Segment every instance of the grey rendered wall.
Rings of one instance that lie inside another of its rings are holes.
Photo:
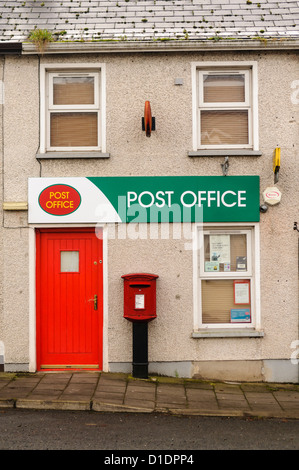
[[[292,84],[297,78],[297,56],[291,52],[263,52],[256,53],[189,53],[70,56],[44,56],[39,60],[46,63],[85,62],[106,63],[107,149],[111,158],[100,160],[47,160],[39,163],[35,156],[39,147],[39,62],[37,57],[7,57],[5,67],[4,178],[4,201],[27,201],[27,177],[32,176],[44,176],[193,175],[221,175],[222,157],[189,158],[187,154],[192,148],[192,114],[191,61],[257,61],[259,94],[259,133],[261,157],[230,157],[229,175],[260,175],[262,191],[273,184],[272,161],[273,150],[277,146],[281,147],[282,163],[278,186],[282,193],[282,202],[261,215],[260,229],[261,239],[261,309],[264,338],[195,339],[191,337],[193,329],[193,269],[192,250],[186,249],[184,238],[149,239],[148,233],[145,239],[134,240],[128,235],[124,240],[118,233],[120,226],[108,242],[108,361],[111,365],[131,363],[131,326],[123,317],[123,289],[121,275],[130,272],[152,272],[159,275],[157,296],[158,318],[149,325],[149,360],[153,363],[180,362],[195,365],[192,373],[200,373],[200,361],[234,361],[289,360],[292,352],[290,345],[298,336],[298,235],[292,230],[298,211],[298,172],[296,131],[298,107],[292,100]],[[3,336],[6,348],[6,361],[11,364],[29,364],[29,339],[28,243],[27,212],[4,213]],[[156,130],[148,140],[140,128],[145,100],[150,100],[153,114],[156,119]],[[183,78],[183,86],[174,85],[175,78]]]

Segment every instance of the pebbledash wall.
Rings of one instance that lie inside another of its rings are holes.
[[[276,186],[282,194],[280,204],[269,206],[267,212],[258,214],[260,220],[236,220],[230,223],[212,220],[203,227],[245,230],[248,226],[255,231],[253,236],[255,325],[248,329],[201,329],[199,325],[199,293],[198,222],[169,224],[169,234],[163,231],[167,225],[156,224],[155,236],[151,236],[148,223],[143,222],[134,226],[124,223],[98,222],[104,229],[104,370],[130,372],[132,361],[132,324],[123,318],[123,275],[132,272],[157,273],[157,318],[149,324],[149,372],[174,376],[234,380],[298,382],[298,345],[298,233],[292,229],[298,214],[298,135],[298,101],[294,84],[298,78],[298,58],[293,51],[261,51],[253,52],[173,52],[110,54],[58,54],[7,56],[1,60],[0,77],[3,84],[3,102],[1,106],[1,160],[2,172],[1,197],[4,202],[1,227],[0,362],[6,371],[36,371],[35,319],[35,231],[36,227],[79,226],[96,226],[91,222],[56,223],[28,221],[28,190],[31,179],[105,177],[217,177],[221,178],[258,177],[260,205],[264,204],[263,193],[266,188]],[[62,68],[65,64],[102,65],[105,104],[106,108],[104,126],[106,143],[103,158],[45,158],[41,151],[40,80],[47,63]],[[194,148],[193,81],[194,65],[208,62],[230,66],[234,63],[255,64],[258,112],[255,154],[232,155],[228,151],[229,161],[227,176],[221,171],[226,153],[199,156]],[[157,129],[147,138],[141,126],[145,100],[150,101]],[[281,163],[278,182],[274,184],[272,157],[276,147],[281,148]]]

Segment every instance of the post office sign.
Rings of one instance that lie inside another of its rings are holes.
[[[80,223],[147,222],[255,222],[259,221],[259,176],[161,176],[155,177],[139,176],[125,177],[30,178],[28,184],[28,197],[29,223]]]

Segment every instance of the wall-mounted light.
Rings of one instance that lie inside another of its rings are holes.
[[[144,113],[144,117],[142,117],[142,130],[146,132],[146,136],[149,137],[151,136],[151,132],[154,131],[155,131],[155,117],[152,117],[150,102],[148,101],[145,102]]]

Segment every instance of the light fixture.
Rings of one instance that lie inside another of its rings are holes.
[[[146,132],[146,136],[149,137],[151,136],[151,132],[154,131],[155,131],[155,117],[152,117],[150,102],[149,101],[145,101],[144,113],[144,117],[142,117],[142,130]]]

